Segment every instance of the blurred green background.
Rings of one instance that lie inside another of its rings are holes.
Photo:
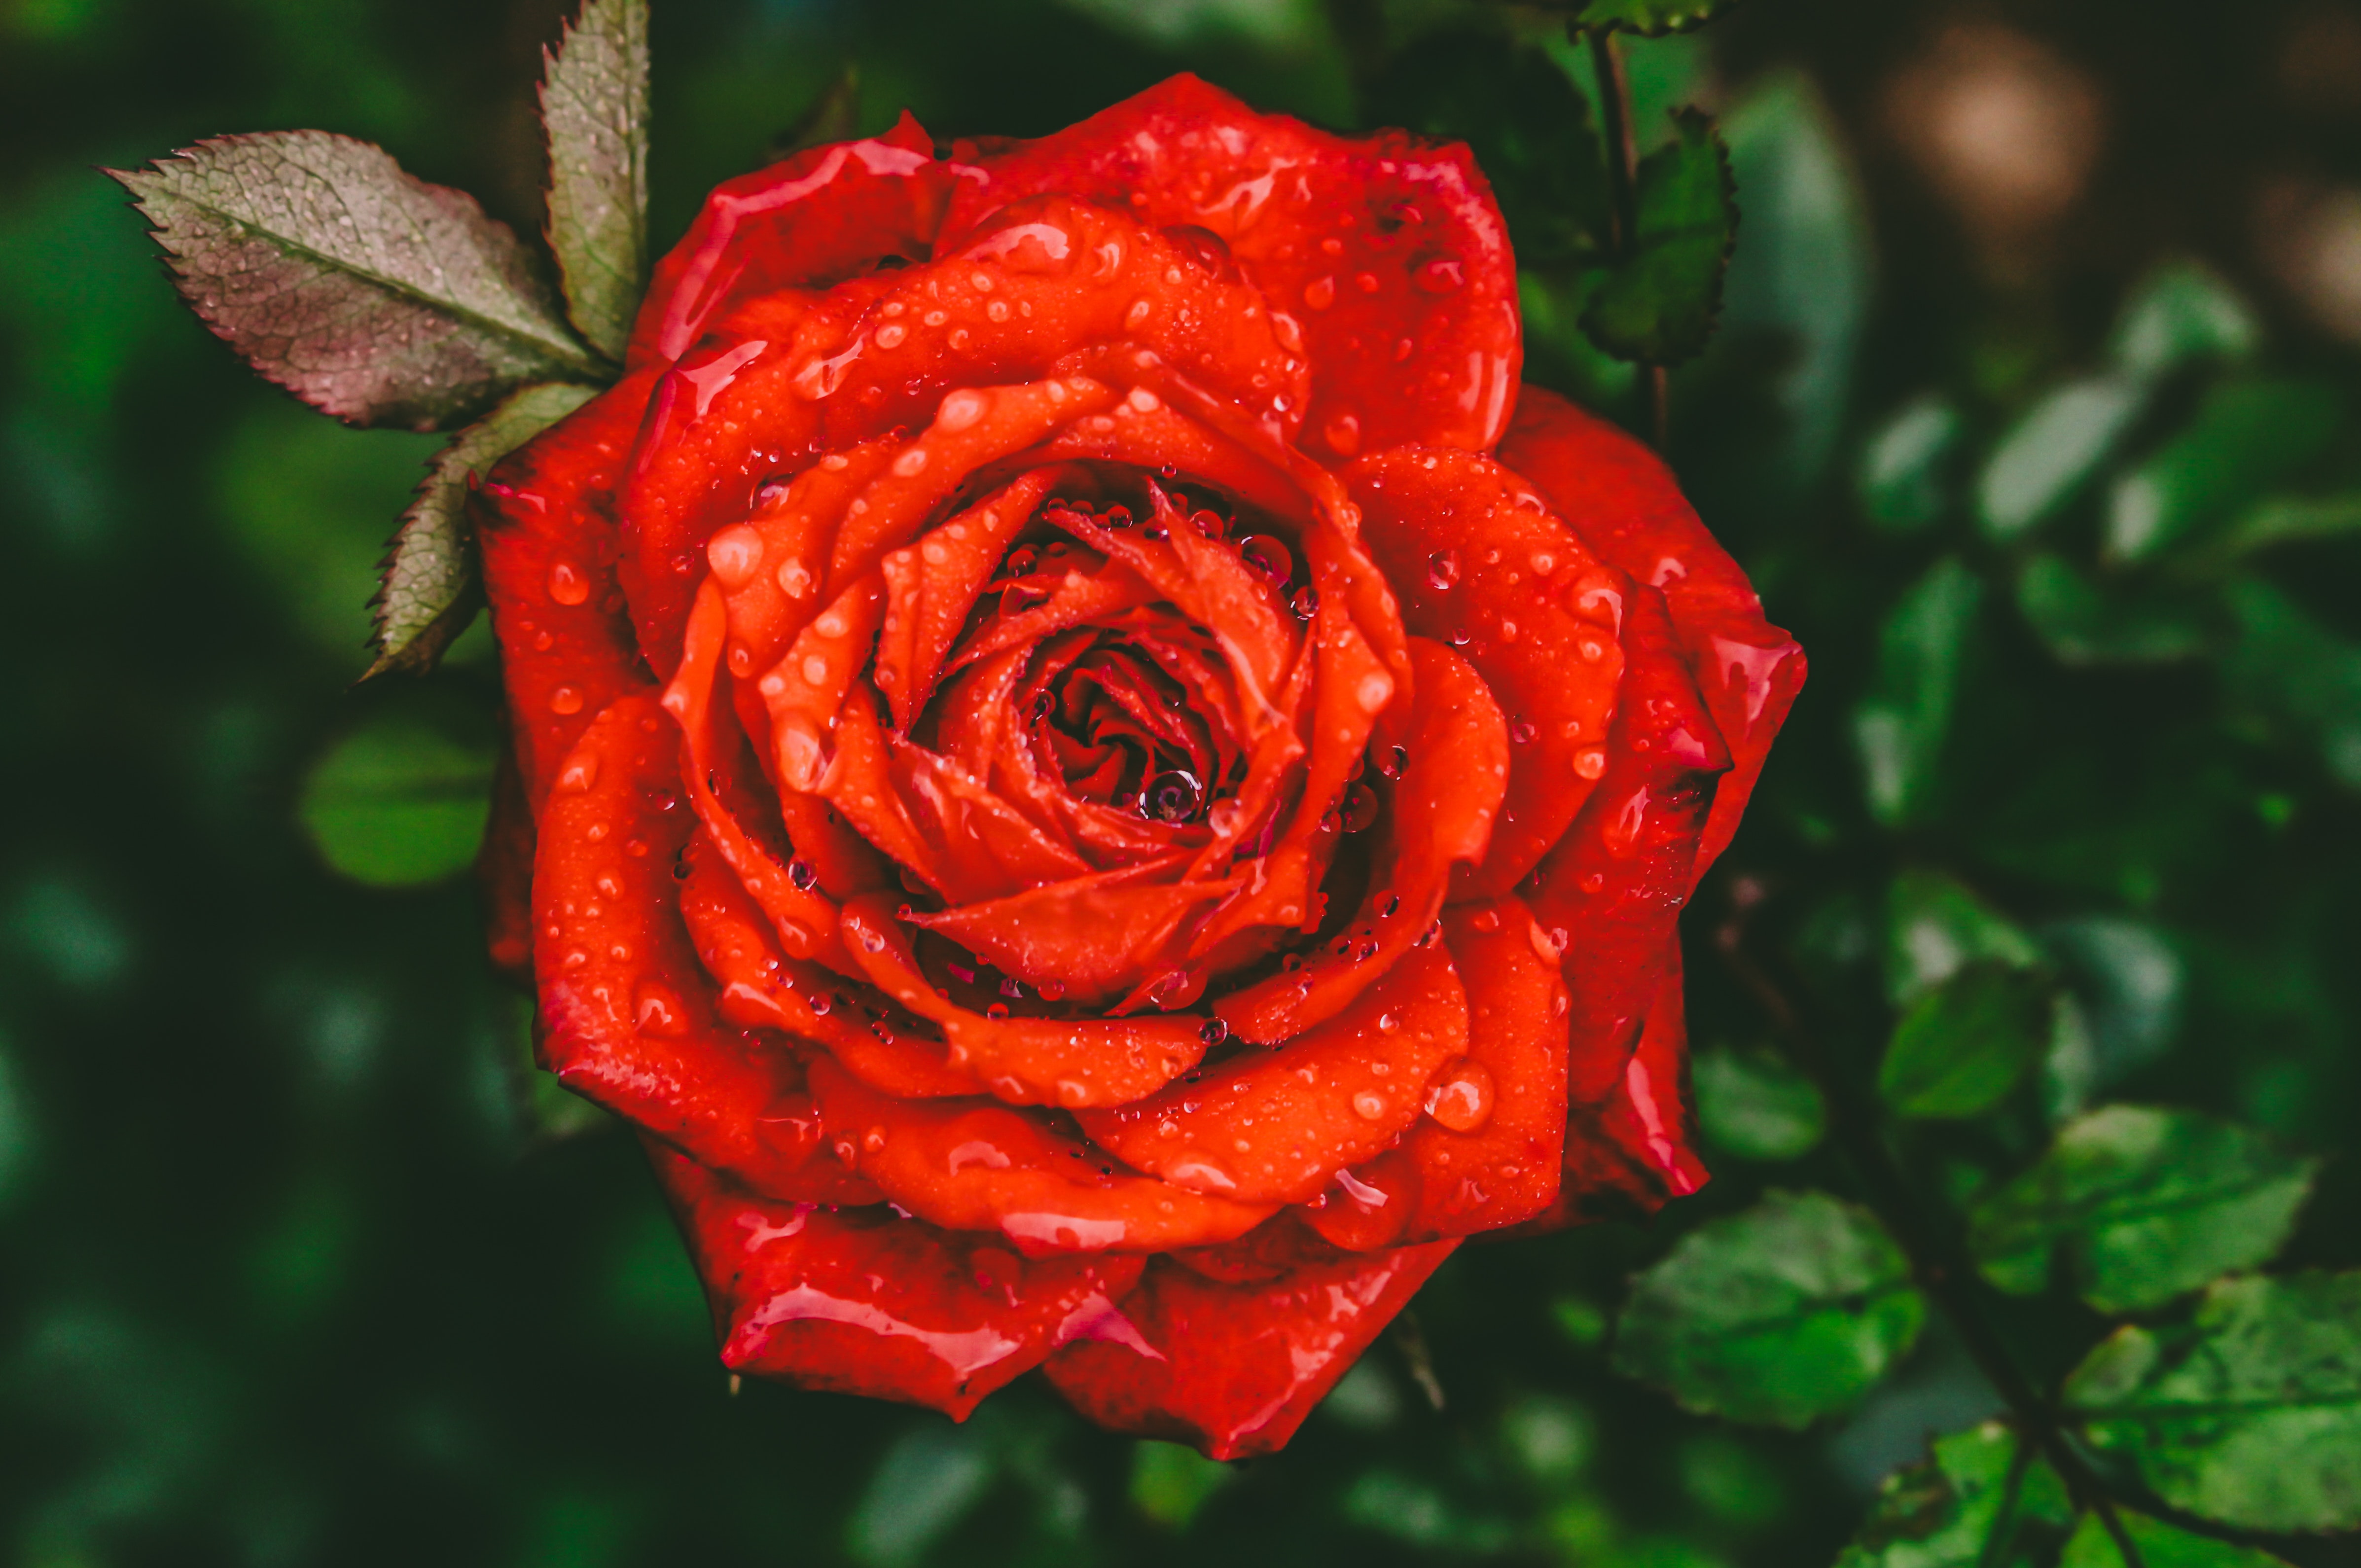
[[[1971,955],[2038,951],[2070,986],[2069,1021],[2022,1105],[1905,1141],[1909,1168],[1960,1202],[2029,1159],[2049,1124],[2104,1094],[2205,1107],[2318,1155],[2349,1155],[2361,1117],[2361,8],[2350,4],[1751,0],[1708,33],[1631,49],[1642,126],[1693,101],[1723,117],[1745,217],[1716,345],[1673,378],[1673,455],[1701,509],[1813,655],[1814,674],[1746,828],[1692,915],[1693,1022],[1712,1188],[1657,1220],[1463,1251],[1282,1456],[1229,1468],[1086,1430],[1028,1382],[961,1427],[898,1409],[726,1381],[689,1272],[631,1142],[522,1072],[523,1008],[486,974],[467,861],[478,828],[495,680],[480,629],[436,677],[355,691],[376,559],[434,438],[344,431],[257,381],[177,303],[121,191],[97,174],[219,133],[317,126],[371,139],[529,232],[539,225],[533,86],[559,0],[0,0],[0,667],[9,671],[0,873],[0,1558],[30,1568],[143,1563],[1142,1563],[1552,1562],[1675,1568],[1829,1562],[1884,1474],[1998,1403],[1940,1324],[1858,1409],[1802,1434],[1763,1434],[1695,1417],[1609,1371],[1601,1344],[1630,1275],[1689,1225],[1775,1188],[1846,1180],[1821,1143],[1820,1102],[1761,1055],[1765,1022],[1715,965],[1710,936],[1735,897],[1844,1060],[1866,1065],[1897,1003]],[[655,0],[655,234],[668,242],[710,182],[754,165],[851,60],[865,129],[909,105],[936,136],[1045,133],[1185,66],[1268,106],[1350,126],[1474,11],[1439,0]],[[1567,302],[1539,274],[1528,285],[1531,373],[1631,419],[1629,374],[1582,347]],[[2361,1263],[2361,1180],[2332,1158],[2285,1260]],[[2099,1322],[2073,1306],[2004,1325],[2043,1372],[2070,1364]],[[2300,1563],[2361,1563],[2350,1538],[2285,1543]]]

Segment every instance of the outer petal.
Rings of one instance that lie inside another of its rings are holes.
[[[1568,1124],[1562,1188],[1558,1202],[1532,1227],[1540,1230],[1613,1212],[1627,1203],[1652,1213],[1672,1199],[1698,1191],[1709,1176],[1695,1150],[1688,1095],[1681,960],[1676,945],[1661,966],[1663,979],[1637,1046],[1617,1082],[1597,1102],[1576,1105]]]
[[[1624,618],[1626,670],[1609,740],[1608,767],[1565,840],[1541,864],[1529,902],[1540,931],[1565,954],[1563,968],[1570,992],[1569,1091],[1578,1103],[1598,1099],[1620,1077],[1658,988],[1680,911],[1694,883],[1695,855],[1715,796],[1715,783],[1730,764],[1673,637],[1659,593],[1636,587]]]
[[[1587,544],[1609,563],[1664,593],[1675,629],[1734,764],[1719,787],[1692,871],[1701,876],[1730,840],[1779,729],[1804,682],[1807,664],[1799,644],[1763,619],[1759,598],[1738,566],[1701,522],[1661,460],[1636,440],[1545,389],[1528,386],[1521,393],[1514,423],[1500,447],[1499,459],[1539,487]]]
[[[657,264],[637,322],[630,352],[631,366],[676,359],[737,302],[787,288],[822,288],[866,270],[887,256],[920,260],[928,256],[956,172],[933,158],[930,140],[907,114],[885,136],[810,148],[777,164],[728,181],[713,190],[686,236]]]
[[[994,211],[1027,196],[1057,192],[1127,209],[1150,227],[1185,225],[1212,232],[1286,320],[1314,376],[1307,429],[1313,442],[1341,458],[1408,441],[1488,450],[1504,431],[1522,356],[1515,275],[1504,221],[1466,147],[1425,144],[1399,131],[1347,140],[1280,115],[1262,115],[1196,77],[1183,73],[1051,137],[961,155],[983,178],[961,183],[945,225],[945,237],[967,234]]]
[[[1191,1442],[1218,1460],[1273,1452],[1285,1444],[1307,1415],[1458,1243],[1447,1240],[1301,1268],[1273,1280],[1224,1284],[1166,1257],[1151,1261],[1142,1284],[1120,1307],[1137,1341],[1106,1339],[1068,1345],[1045,1366],[1052,1384],[1086,1418],[1117,1431]]]
[[[1118,1255],[1026,1260],[990,1237],[952,1234],[879,1209],[838,1211],[761,1201],[669,1150],[652,1145],[650,1153],[707,1287],[724,1363],[734,1370],[785,1378],[803,1387],[925,1405],[963,1420],[984,1397],[1038,1364],[1058,1344],[1105,1327],[1115,1299],[1134,1287],[1144,1260]]]

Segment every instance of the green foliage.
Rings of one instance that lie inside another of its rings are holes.
[[[1738,213],[1728,150],[1708,117],[1685,108],[1674,115],[1675,140],[1641,160],[1637,172],[1635,232],[1632,242],[1594,293],[1580,320],[1584,329],[1600,348],[1616,357],[1660,365],[1681,364],[1703,350],[1720,308],[1723,279],[1736,238]]]
[[[298,815],[314,847],[331,868],[357,881],[379,887],[411,887],[437,882],[466,870],[475,859],[488,817],[494,754],[489,735],[455,736],[449,728],[416,714],[397,711],[379,715],[345,737],[315,762],[303,783]]]
[[[1928,1462],[1890,1475],[1860,1534],[1838,1560],[1838,1568],[2017,1568],[2040,1562],[2042,1549],[2063,1534],[2072,1516],[2065,1486],[2048,1463],[2024,1451],[2018,1434],[1996,1420],[1934,1442]]]
[[[2248,356],[2259,346],[2260,330],[2252,310],[2209,269],[2181,258],[2164,263],[2141,280],[2125,302],[2110,339],[2107,356],[2133,376],[2160,376],[2202,360],[2238,361]]]
[[[2222,1274],[2262,1265],[2283,1245],[2317,1170],[2317,1162],[2285,1154],[2258,1134],[2199,1113],[2117,1104],[2095,1112],[2062,1128],[2049,1151],[2027,1172],[1983,1199],[1972,1213],[1969,1242],[1987,1277],[2004,1290],[2028,1295],[2045,1288],[2054,1256],[2065,1254],[2081,1296],[2103,1312],[2120,1313],[2156,1308]]]
[[[2348,788],[2361,790],[2361,646],[2335,633],[2275,585],[2251,577],[2232,582],[2224,594],[2236,630],[2223,661],[2224,683],[2236,696],[2295,734],[2319,754],[2332,774]]]
[[[2047,976],[1998,961],[1975,962],[1953,974],[1913,1006],[1896,1025],[1881,1063],[1878,1084],[1883,1098],[1896,1114],[1916,1119],[1958,1119],[1974,1116],[1993,1107],[2023,1077],[2049,1041],[2053,987]]]
[[[2117,1519],[2137,1556],[2136,1565],[2127,1560],[2114,1532],[2095,1511],[2084,1514],[2059,1561],[2059,1568],[2287,1568],[2282,1560],[2264,1552],[2195,1534],[2132,1510],[2118,1508]]]
[[[1648,38],[1696,29],[1728,11],[1738,0],[1590,0],[1578,5],[1573,26],[1587,32],[1622,31]]]
[[[1687,1409],[1795,1429],[1850,1407],[1916,1342],[1926,1310],[1902,1255],[1870,1212],[1820,1192],[1773,1192],[1751,1211],[1707,1223],[1683,1237],[1662,1261],[1637,1277],[1618,1323],[1613,1357],[1619,1369],[1664,1388]]]
[[[1693,1061],[1692,1072],[1700,1127],[1709,1143],[1740,1157],[1770,1161],[1794,1159],[1817,1146],[1827,1127],[1826,1098],[1811,1080],[1773,1053],[1724,1048],[1700,1053]]]
[[[2234,1277],[2212,1285],[2189,1320],[2158,1326],[2126,1325],[2099,1345],[2068,1377],[2062,1393],[2069,1412],[2097,1448],[2127,1462],[2158,1497],[2198,1517],[2250,1529],[2286,1531],[2350,1529],[2361,1524],[2361,1274],[2313,1272],[2281,1278]]]
[[[620,364],[644,287],[648,256],[646,229],[649,74],[647,0],[587,0],[554,53],[545,50],[541,104],[549,153],[548,236],[563,281],[569,319],[586,342],[608,358]]]
[[[1194,1449],[1173,1443],[1143,1440],[1135,1446],[1129,1487],[1130,1499],[1142,1513],[1161,1526],[1181,1530],[1235,1475],[1228,1465],[1202,1457]]]
[[[420,674],[432,669],[478,609],[474,594],[477,562],[465,507],[468,491],[499,459],[590,399],[591,389],[568,383],[544,383],[512,393],[481,421],[462,432],[434,459],[388,550],[379,593],[374,602],[376,656],[364,678],[395,670]]]
[[[2098,475],[2102,465],[2146,408],[2148,394],[2146,383],[2127,376],[2105,376],[2063,385],[2046,395],[2022,416],[1989,456],[1977,481],[1977,511],[1985,536],[2005,543],[2026,536],[2057,513]]]
[[[1964,428],[1960,414],[1947,400],[1929,395],[1913,400],[1890,418],[1866,444],[1856,481],[1863,512],[1875,526],[1894,532],[1913,532],[1939,521],[1946,504],[1943,466],[1955,452]]]
[[[2045,552],[2027,555],[2016,576],[2016,605],[2024,619],[2061,663],[2078,665],[2160,663],[2188,659],[2203,652],[2214,639],[2216,615],[2209,602],[2188,595],[2125,594],[2115,584],[2097,582],[2062,555]]]
[[[260,372],[321,410],[354,423],[427,430],[449,427],[478,415],[511,389],[534,380],[593,375],[596,366],[562,317],[533,258],[505,226],[487,217],[471,196],[410,177],[381,149],[340,136],[304,131],[217,138],[188,148],[145,170],[108,171],[134,194],[192,307]]]
[[[2147,560],[2180,539],[2216,520],[2242,500],[2287,477],[2324,448],[2343,420],[2341,399],[2334,387],[2316,380],[2257,378],[2219,382],[2210,388],[2194,418],[2135,469],[2116,479],[2108,500],[2104,552],[2117,561]]]
[[[1886,925],[1885,982],[1887,997],[1896,1005],[1908,1003],[1969,964],[1982,959],[2021,968],[2037,965],[2042,954],[2027,933],[1953,877],[1928,869],[1912,869],[1896,875],[1889,891]]]
[[[1863,768],[1870,810],[1881,822],[1901,824],[1927,809],[1949,731],[1967,643],[1982,596],[1982,582],[1956,557],[1945,557],[1897,602],[1881,628],[1872,696],[1854,711],[1854,740]]]

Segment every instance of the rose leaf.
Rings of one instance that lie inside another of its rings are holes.
[[[1902,595],[1881,626],[1870,695],[1854,710],[1854,741],[1863,768],[1866,799],[1874,818],[1887,826],[1905,825],[1925,809],[1939,776],[1939,762],[1961,675],[1968,638],[1982,603],[1982,580],[1956,556],[1946,556]]]
[[[2038,1561],[2044,1544],[2053,1551],[2073,1519],[2065,1486],[2047,1462],[2022,1450],[2017,1433],[1997,1420],[1933,1441],[1929,1460],[1889,1475],[1859,1533],[1838,1561],[1837,1568],[1973,1568]]]
[[[390,888],[424,885],[457,874],[473,862],[488,821],[495,753],[493,738],[450,716],[402,709],[380,712],[331,748],[313,767],[302,785],[297,816],[314,847],[332,870],[368,885]]]
[[[1827,1107],[1816,1085],[1773,1053],[1762,1051],[1720,1048],[1698,1054],[1691,1064],[1700,1130],[1718,1147],[1742,1158],[1773,1161],[1798,1158],[1818,1144],[1827,1127]]]
[[[2361,1526],[2361,1271],[2227,1278],[2211,1285],[2188,1320],[2157,1326],[2128,1324],[2100,1343],[2070,1376],[2062,1391],[2066,1413],[2093,1446],[2128,1464],[2157,1497],[2189,1514],[2230,1525],[2271,1532],[2332,1530]]]
[[[2032,1168],[1983,1198],[1971,1215],[1968,1243],[1986,1277],[2004,1291],[2032,1295],[2046,1287],[2053,1256],[2063,1251],[2083,1299],[2103,1313],[2132,1312],[2158,1307],[2222,1274],[2262,1265],[2285,1243],[2317,1171],[2317,1161],[2285,1153],[2258,1133],[2191,1112],[2119,1104],[2107,1106],[2068,1124]]]
[[[1888,1107],[1900,1115],[1915,1119],[1959,1119],[1978,1115],[1999,1102],[2039,1058],[2051,1037],[2055,986],[2045,973],[1987,959],[1966,966],[1918,1001],[1895,1027],[1880,1066],[1879,1090]]]
[[[296,131],[206,140],[142,170],[107,171],[132,192],[169,259],[181,292],[207,323],[264,375],[317,408],[357,425],[445,429],[478,415],[518,384],[543,379],[602,379],[602,367],[568,328],[530,251],[465,192],[415,180],[378,147],[324,132]]]
[[[647,0],[587,0],[553,52],[545,49],[541,100],[550,167],[547,237],[558,262],[570,320],[585,339],[610,359],[620,362],[645,285],[649,77]]]
[[[476,563],[465,510],[468,489],[496,461],[594,396],[593,388],[556,381],[532,386],[511,394],[480,422],[463,430],[434,458],[390,543],[381,569],[381,587],[372,602],[375,657],[363,680],[395,670],[422,674],[432,669],[477,611]]]
[[[2138,1558],[2137,1564],[2128,1563],[2114,1534],[2097,1513],[2085,1513],[2059,1560],[2058,1568],[2289,1568],[2284,1560],[2259,1550],[2202,1536],[2119,1506],[2115,1515]]]
[[[1795,1429],[1849,1407],[1908,1352],[1924,1322],[1925,1307],[1902,1253],[1868,1212],[1821,1192],[1773,1192],[1751,1210],[1707,1223],[1682,1238],[1664,1259],[1637,1277],[1617,1328],[1613,1359],[1619,1370],[1664,1389],[1690,1410]]]
[[[774,137],[766,154],[774,162],[812,148],[851,139],[856,134],[860,106],[860,76],[857,62],[848,61],[829,82],[820,90],[793,123]]]
[[[1622,31],[1651,38],[1694,30],[1730,10],[1737,0],[1593,0],[1580,6],[1572,25],[1587,32]]]
[[[1723,280],[1734,246],[1739,214],[1727,148],[1708,117],[1691,107],[1675,112],[1675,139],[1642,160],[1637,170],[1634,232],[1624,258],[1610,270],[1583,313],[1580,323],[1600,350],[1620,358],[1660,365],[1675,365],[1701,352],[1711,334],[1722,302]]]

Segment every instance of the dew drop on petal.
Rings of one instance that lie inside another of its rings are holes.
[[[589,596],[590,587],[588,578],[570,563],[559,562],[552,566],[548,581],[548,592],[551,598],[560,605],[574,606],[585,603]]]

